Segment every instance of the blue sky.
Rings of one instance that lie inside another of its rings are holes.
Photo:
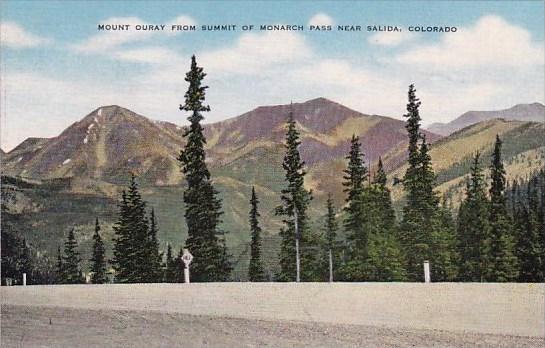
[[[212,122],[235,116],[260,105],[296,102],[323,96],[365,113],[381,114],[399,118],[403,114],[407,84],[415,82],[421,98],[424,123],[451,120],[467,110],[507,108],[517,103],[544,101],[544,3],[540,1],[431,2],[283,1],[252,2],[248,1],[186,2],[119,1],[103,2],[3,1],[2,6],[2,149],[10,149],[29,136],[51,137],[101,105],[118,104],[149,117],[184,124],[186,116],[177,110],[186,87],[183,77],[193,53],[208,74],[206,81],[209,85],[208,101],[212,109],[206,120]],[[270,32],[252,31],[171,33],[167,32],[98,32],[97,23],[158,24],[174,23],[202,25],[227,24],[291,24],[306,25],[303,32]],[[337,32],[336,25],[390,25],[402,28],[402,33]],[[408,26],[457,26],[457,33],[411,33]],[[309,32],[308,24],[331,24],[332,32]]]

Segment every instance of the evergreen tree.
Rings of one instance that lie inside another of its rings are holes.
[[[365,280],[365,270],[368,253],[369,232],[365,227],[367,211],[364,208],[365,203],[364,198],[364,184],[368,177],[367,169],[364,164],[364,156],[361,150],[361,144],[357,136],[353,135],[351,141],[351,145],[349,153],[347,157],[348,165],[345,171],[343,186],[345,186],[344,192],[347,193],[346,204],[344,209],[345,213],[344,227],[346,232],[348,243],[348,261],[343,268],[343,273],[347,280],[360,281]]]
[[[458,273],[459,257],[456,251],[457,242],[456,235],[456,226],[450,209],[446,208],[446,200],[443,200],[442,206],[439,206],[433,220],[432,238],[430,243],[432,252],[430,258],[430,262],[433,267],[433,280],[437,282],[453,281],[458,278]]]
[[[545,250],[543,250],[541,245],[539,217],[539,206],[538,177],[534,176],[527,184],[527,205],[522,202],[518,202],[514,217],[515,221],[515,227],[517,232],[516,255],[519,261],[519,272],[518,281],[523,282],[543,282],[544,278],[544,270],[542,267]]]
[[[28,283],[29,285],[32,280],[33,265],[31,251],[29,246],[24,237],[22,243],[21,258],[20,262],[21,266],[21,273],[26,273],[27,275],[27,285]]]
[[[153,207],[150,214],[149,225],[149,234],[147,244],[147,254],[148,270],[147,281],[156,283],[162,281],[162,255],[159,250],[159,245],[157,237],[158,229]]]
[[[300,247],[301,265],[301,280],[306,281],[316,280],[318,278],[316,274],[316,256],[310,249],[315,241],[308,228],[308,222],[307,211],[309,203],[312,198],[311,193],[304,188],[304,177],[306,173],[304,169],[304,163],[301,158],[298,148],[300,144],[299,133],[296,128],[296,123],[294,119],[292,110],[290,109],[287,122],[286,143],[286,151],[283,162],[283,167],[285,171],[285,179],[287,183],[287,187],[281,190],[281,198],[282,204],[276,208],[276,214],[282,216],[285,227],[281,228],[280,235],[282,239],[280,253],[279,257],[280,261],[280,271],[277,278],[281,281],[296,281],[295,218],[297,221]]]
[[[490,242],[488,259],[489,261],[486,280],[494,282],[505,282],[517,280],[518,274],[518,269],[517,260],[514,251],[514,243],[512,223],[508,215],[506,204],[506,199],[504,194],[506,182],[505,179],[505,170],[501,158],[501,149],[502,143],[498,135],[496,141],[492,158],[491,169],[490,208],[489,214],[490,226]]]
[[[185,265],[183,261],[182,262],[183,251],[184,247],[181,247],[176,258],[175,257],[174,264],[176,265],[175,269],[175,273],[176,277],[175,278],[177,283],[184,283],[185,279],[184,278],[184,271]],[[194,265],[192,261],[191,266]],[[191,274],[191,279],[193,278]]]
[[[328,261],[327,268],[325,268],[329,270],[327,279],[331,282],[334,281],[335,275],[336,270],[338,269],[339,261],[338,253],[336,253],[336,241],[338,226],[335,215],[336,215],[335,208],[331,195],[332,194],[328,194],[326,205],[327,213],[326,217],[325,234],[325,244],[327,253],[327,257]]]
[[[486,195],[486,183],[480,165],[480,154],[478,151],[474,156],[470,174],[470,179],[467,184],[466,189],[466,197],[459,208],[457,229],[458,241],[457,247],[460,259],[459,277],[460,281],[479,282],[483,281],[487,268],[487,261],[489,237],[488,208],[488,201]]]
[[[177,282],[177,278],[176,273],[178,268],[176,262],[172,254],[172,248],[170,244],[167,245],[167,250],[165,264],[165,273],[164,282],[170,283],[174,283]]]
[[[345,172],[343,186],[345,186],[344,192],[348,194],[346,200],[347,205],[345,208],[346,216],[344,224],[346,231],[352,240],[361,240],[364,247],[366,236],[364,235],[363,226],[364,220],[361,211],[362,200],[361,200],[364,189],[364,184],[368,177],[367,169],[364,164],[363,154],[361,150],[361,144],[358,136],[352,135],[351,144],[349,155],[345,158],[348,160],[348,166]]]
[[[190,125],[184,135],[187,142],[178,159],[181,164],[188,186],[184,193],[185,213],[185,218],[188,229],[188,237],[186,241],[186,247],[193,254],[194,258],[191,267],[192,280],[197,282],[210,281],[220,281],[228,279],[231,267],[225,245],[225,240],[218,240],[218,234],[222,233],[217,227],[221,222],[221,200],[217,197],[218,193],[214,188],[210,179],[210,174],[205,162],[205,155],[204,146],[206,142],[200,122],[204,119],[202,112],[210,111],[209,106],[203,104],[205,97],[205,91],[208,87],[202,85],[202,80],[206,76],[202,67],[198,67],[193,55],[190,70],[186,75],[185,81],[189,82],[189,88],[185,95],[185,102],[179,109],[192,113],[188,118]]]
[[[382,189],[386,188],[387,181],[387,177],[383,167],[383,165],[380,155],[377,167],[377,171],[374,177],[373,183],[377,185]]]
[[[539,196],[540,198],[538,207],[537,211],[538,221],[538,232],[540,230],[539,237],[541,249],[545,254],[545,167],[537,174],[538,180],[537,186],[538,186],[540,192]],[[545,258],[542,253],[541,261],[542,261],[541,269],[545,271]],[[545,273],[544,276],[545,279]]]
[[[423,281],[423,274],[422,265],[425,260],[432,262],[435,276],[434,280],[451,280],[456,273],[453,267],[455,260],[454,248],[454,240],[452,220],[439,210],[439,199],[434,191],[435,181],[435,175],[433,171],[429,151],[429,147],[424,136],[420,132],[420,123],[421,119],[419,114],[420,100],[416,98],[414,85],[410,85],[408,95],[407,114],[403,115],[407,118],[406,128],[408,132],[409,143],[408,148],[408,166],[403,181],[407,202],[403,209],[403,217],[400,230],[400,236],[406,256],[408,279],[414,281]]]
[[[127,283],[138,283],[147,282],[150,272],[150,264],[148,259],[149,253],[149,223],[146,215],[145,204],[140,195],[134,174],[131,174],[130,184],[127,191],[123,190],[121,201],[119,204],[119,217],[113,228],[115,233],[114,244],[114,259],[111,261],[115,271],[116,282]]]
[[[258,207],[259,201],[256,195],[254,186],[252,187],[251,198],[250,202],[251,208],[249,215],[250,230],[251,234],[250,257],[249,272],[248,276],[250,281],[255,282],[265,281],[266,279],[261,257],[261,230],[258,219],[260,215],[258,211]]]
[[[383,167],[382,159],[379,156],[379,163],[378,161],[377,171],[373,182],[375,190],[378,196],[376,200],[379,206],[381,217],[381,223],[384,225],[380,228],[388,233],[392,233],[396,232],[395,230],[396,217],[393,207],[390,190],[386,187],[387,181],[387,177]]]
[[[56,272],[55,276],[55,280],[57,284],[62,284],[64,281],[65,277],[64,272],[63,261],[61,253],[60,246],[58,246],[57,253]]]
[[[102,284],[107,282],[106,268],[105,249],[104,243],[99,233],[101,229],[98,218],[96,218],[95,225],[95,232],[93,236],[93,240],[94,240],[92,256],[90,260],[91,264],[91,282],[94,284]]]
[[[82,282],[82,279],[80,269],[80,264],[81,260],[79,257],[79,253],[77,250],[77,242],[74,235],[74,230],[73,228],[70,230],[64,245],[64,254],[62,259],[63,279],[63,283],[70,284],[77,284]]]
[[[367,203],[365,207],[369,218],[365,228],[369,231],[369,253],[367,261],[367,280],[374,281],[402,281],[406,279],[406,274],[404,266],[404,259],[397,233],[395,214],[392,204],[390,191],[386,186],[387,179],[381,159],[379,158],[377,171],[374,177],[373,184],[365,190],[366,201]]]
[[[16,284],[21,282],[23,270],[29,268],[28,262],[29,258],[26,258],[25,253],[29,252],[28,247],[23,239],[19,234],[15,227],[15,223],[19,218],[19,214],[14,213],[9,207],[16,204],[16,197],[15,193],[8,185],[4,185],[4,178],[2,178],[1,193],[1,211],[0,215],[1,247],[1,277],[4,282],[6,278],[11,278]]]
[[[420,180],[421,163],[422,157],[420,153],[418,143],[421,138],[420,129],[420,121],[419,108],[421,103],[416,96],[416,91],[413,84],[409,85],[407,113],[403,116],[407,118],[406,127],[408,134],[409,141],[408,148],[408,166],[403,181],[404,188],[407,195],[407,202],[403,210],[403,219],[401,225],[401,238],[407,257],[407,268],[409,279],[414,281],[423,279],[421,267],[423,260],[429,260],[429,240],[431,236],[429,229],[429,206],[421,195],[423,190]]]

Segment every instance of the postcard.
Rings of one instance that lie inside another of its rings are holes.
[[[1,307],[1,347],[537,347],[545,338],[545,3],[534,1],[6,1],[0,3]]]

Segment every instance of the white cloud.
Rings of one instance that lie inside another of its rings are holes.
[[[169,49],[161,47],[144,47],[142,48],[120,50],[113,52],[113,56],[118,59],[124,61],[143,63],[171,64],[179,59],[178,55],[173,51]]]
[[[185,15],[181,15],[165,23],[165,31],[136,30],[136,25],[155,24],[149,23],[138,17],[109,17],[98,24],[111,25],[129,25],[128,30],[104,30],[79,43],[73,45],[74,50],[84,53],[88,53],[112,55],[113,57],[120,56],[115,52],[110,51],[121,49],[123,45],[131,43],[145,41],[159,34],[170,34],[174,35],[182,31],[171,31],[171,25],[175,24],[184,25],[195,25],[196,21],[190,17]]]
[[[325,59],[315,63],[303,66],[295,71],[293,78],[297,80],[311,84],[323,84],[348,88],[369,82],[368,74],[360,69],[357,69],[347,62],[339,59]]]
[[[333,18],[328,15],[324,13],[318,13],[311,18],[308,23],[309,27],[310,25],[317,26],[321,26],[326,25],[324,26],[330,25],[330,26],[334,25],[334,21]]]
[[[22,27],[16,23],[12,22],[0,22],[0,41],[2,46],[14,48],[27,48],[34,47],[46,44],[51,42],[53,40],[46,38],[42,37],[32,34],[28,32]]]
[[[307,45],[303,36],[292,32],[267,32],[259,34],[251,33],[242,34],[233,47],[200,53],[200,61],[207,69],[210,72],[242,74],[261,74],[266,69],[272,66],[277,66],[281,64],[293,63],[301,60],[310,57],[311,50]]]
[[[490,15],[480,18],[475,25],[465,28],[459,28],[458,32],[443,34],[442,40],[437,44],[427,45],[402,53],[396,60],[401,63],[408,64],[424,65],[429,68],[444,70],[455,68],[466,68],[499,66],[508,67],[515,67],[544,64],[544,48],[543,43],[532,42],[530,33],[523,28],[514,25],[497,16]]]
[[[403,31],[405,32],[378,32],[372,35],[368,39],[369,44],[384,46],[397,46],[415,39],[416,35],[410,32]]]
[[[75,45],[73,47],[78,51],[86,53],[106,53],[110,50],[124,44],[132,42],[144,40],[150,37],[152,32],[148,31],[136,31],[134,26],[145,24],[144,21],[137,17],[111,17],[99,23],[100,24],[118,26],[130,25],[128,30],[106,30],[92,36],[86,40]]]
[[[478,53],[470,41],[476,39],[484,45],[493,45],[493,41],[503,42],[490,32],[488,41],[484,42],[481,26],[490,18],[485,17],[469,28],[474,36],[463,34],[464,42],[455,41],[451,36],[462,34],[462,27],[459,33],[443,34],[438,43],[417,48],[398,48],[401,56],[433,48],[438,49],[448,67],[428,62],[431,58],[411,63],[411,70],[395,59],[372,61],[367,57],[358,55],[342,58],[326,57],[307,42],[301,33],[289,32],[246,33],[219,49],[205,49],[196,53],[198,63],[207,74],[204,83],[208,86],[206,100],[213,110],[205,115],[207,123],[238,115],[260,105],[297,102],[321,96],[331,99],[362,112],[380,114],[400,118],[405,111],[407,87],[411,83],[415,83],[422,102],[422,117],[425,124],[448,121],[469,110],[490,110],[506,108],[518,103],[543,102],[544,68],[534,58],[525,65],[506,64],[499,56],[500,65],[483,56],[474,58],[479,62],[489,62],[486,66],[451,63],[454,58],[464,60],[464,47],[472,49],[471,56]],[[62,81],[32,74],[13,74],[8,76],[7,93],[7,128],[3,127],[2,145],[9,148],[28,136],[54,136],[67,126],[100,105],[119,104],[149,117],[182,123],[186,116],[177,109],[187,88],[184,78],[190,63],[190,57],[156,44],[152,46],[112,49],[113,58],[119,60],[165,64],[154,64],[136,74],[127,76],[92,76],[93,80]],[[495,17],[488,25],[503,21],[514,37],[500,30],[499,34],[512,46],[513,37],[521,41],[517,44],[531,53],[539,45],[530,41],[524,30]],[[36,124],[30,135],[25,124]],[[454,50],[446,55],[447,48]],[[44,109],[49,114],[43,118]]]

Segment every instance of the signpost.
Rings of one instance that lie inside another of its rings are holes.
[[[425,283],[429,283],[431,282],[430,269],[429,261],[424,261],[423,266],[424,264],[424,269]]]
[[[186,283],[190,283],[190,277],[189,266],[192,261],[193,257],[191,253],[190,253],[188,249],[184,249],[183,252],[182,257],[181,257],[183,262],[184,262],[185,267],[184,268],[184,282]]]
[[[23,273],[23,286],[26,286],[27,280],[26,273]]]

